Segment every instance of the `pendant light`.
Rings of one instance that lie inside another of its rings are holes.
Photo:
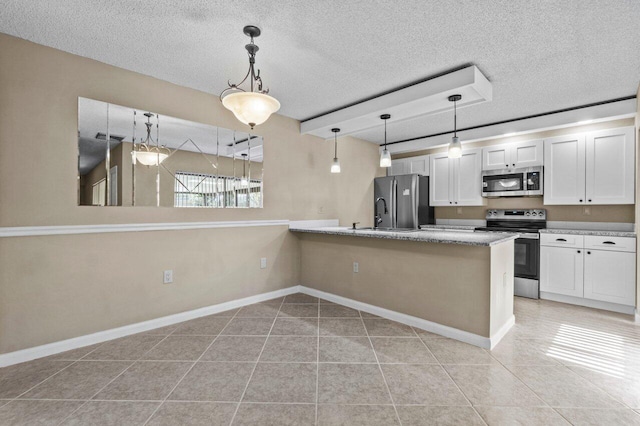
[[[339,160],[337,156],[337,133],[341,131],[340,130],[339,128],[332,128],[331,130],[334,134],[334,156],[331,167],[331,173],[340,173],[341,169]]]
[[[240,182],[241,186],[248,186],[248,179],[246,173],[246,159],[247,155],[248,154],[245,153],[241,154],[243,158],[243,173]]]
[[[255,71],[255,56],[259,48],[254,42],[254,38],[260,36],[261,32],[260,28],[250,25],[243,28],[244,34],[250,37],[250,43],[245,46],[249,56],[249,69],[245,77],[240,83],[234,84],[228,83],[229,87],[222,92],[220,96],[224,107],[232,111],[237,119],[243,123],[249,125],[252,130],[255,126],[263,123],[274,113],[280,109],[280,103],[276,99],[268,95],[269,89],[263,89],[263,84],[260,74],[260,70]],[[250,91],[246,91],[240,87],[248,78],[250,82]]]
[[[385,167],[383,168],[391,167],[391,157],[389,152],[387,149],[387,121],[391,116],[388,114],[384,114],[379,117],[384,121],[384,148],[381,154],[380,161],[380,167]]]
[[[461,144],[457,135],[457,115],[456,102],[461,100],[462,96],[458,94],[447,97],[449,101],[454,103],[454,135],[450,144],[448,148],[448,158],[460,158],[462,153],[462,149]]]
[[[134,149],[132,152],[132,156],[133,160],[147,166],[156,166],[163,162],[170,154],[170,149],[158,146],[158,133],[155,142],[151,136],[151,131],[153,124],[149,121],[154,114],[147,112],[143,115],[147,117],[146,128],[146,139],[138,144],[136,151],[136,146],[134,142]]]

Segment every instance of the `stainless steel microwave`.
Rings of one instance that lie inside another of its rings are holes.
[[[543,196],[543,166],[518,169],[510,169],[482,171],[482,197],[504,197]]]

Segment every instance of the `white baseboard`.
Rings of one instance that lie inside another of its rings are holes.
[[[515,317],[513,314],[505,323],[490,339],[490,348],[488,349],[493,349],[511,329],[515,324]]]
[[[634,306],[630,306],[613,303],[582,298],[546,292],[540,291],[540,299],[548,300],[592,308],[604,310],[626,314],[633,315],[636,311]]]
[[[433,333],[484,348],[489,349],[493,348],[515,323],[515,317],[506,323],[497,334],[491,338],[486,337],[471,333],[451,327],[394,311],[361,302],[351,299],[303,286],[299,286],[299,291],[312,296],[319,297],[332,302],[359,310],[427,331]]]
[[[197,318],[222,312],[240,307],[299,292],[299,285],[287,288],[205,307],[197,309],[124,326],[35,347],[8,353],[0,354],[0,367],[4,367],[91,345],[166,326]]]

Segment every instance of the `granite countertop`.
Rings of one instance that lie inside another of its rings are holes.
[[[600,230],[589,230],[567,229],[552,229],[546,228],[539,231],[540,233],[557,234],[581,235],[588,236],[597,236],[620,237],[629,237],[636,238],[636,233],[632,231],[622,231]]]
[[[446,226],[449,230],[442,230],[439,228],[433,228],[408,232],[378,231],[362,229],[353,230],[352,228],[344,227],[319,227],[321,228],[293,227],[289,230],[295,232],[358,237],[399,240],[433,243],[455,244],[477,246],[490,246],[517,239],[518,234],[510,233],[486,232],[463,232],[466,230],[456,230],[451,226]],[[471,230],[471,227],[465,231]]]

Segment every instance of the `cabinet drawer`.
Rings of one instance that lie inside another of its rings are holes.
[[[636,251],[636,239],[628,237],[617,237],[595,236],[585,236],[584,247],[588,249],[605,250],[613,251],[634,252]]]
[[[584,236],[579,235],[561,234],[553,234],[542,233],[540,236],[540,246],[566,247],[577,248],[582,248],[584,245]]]

